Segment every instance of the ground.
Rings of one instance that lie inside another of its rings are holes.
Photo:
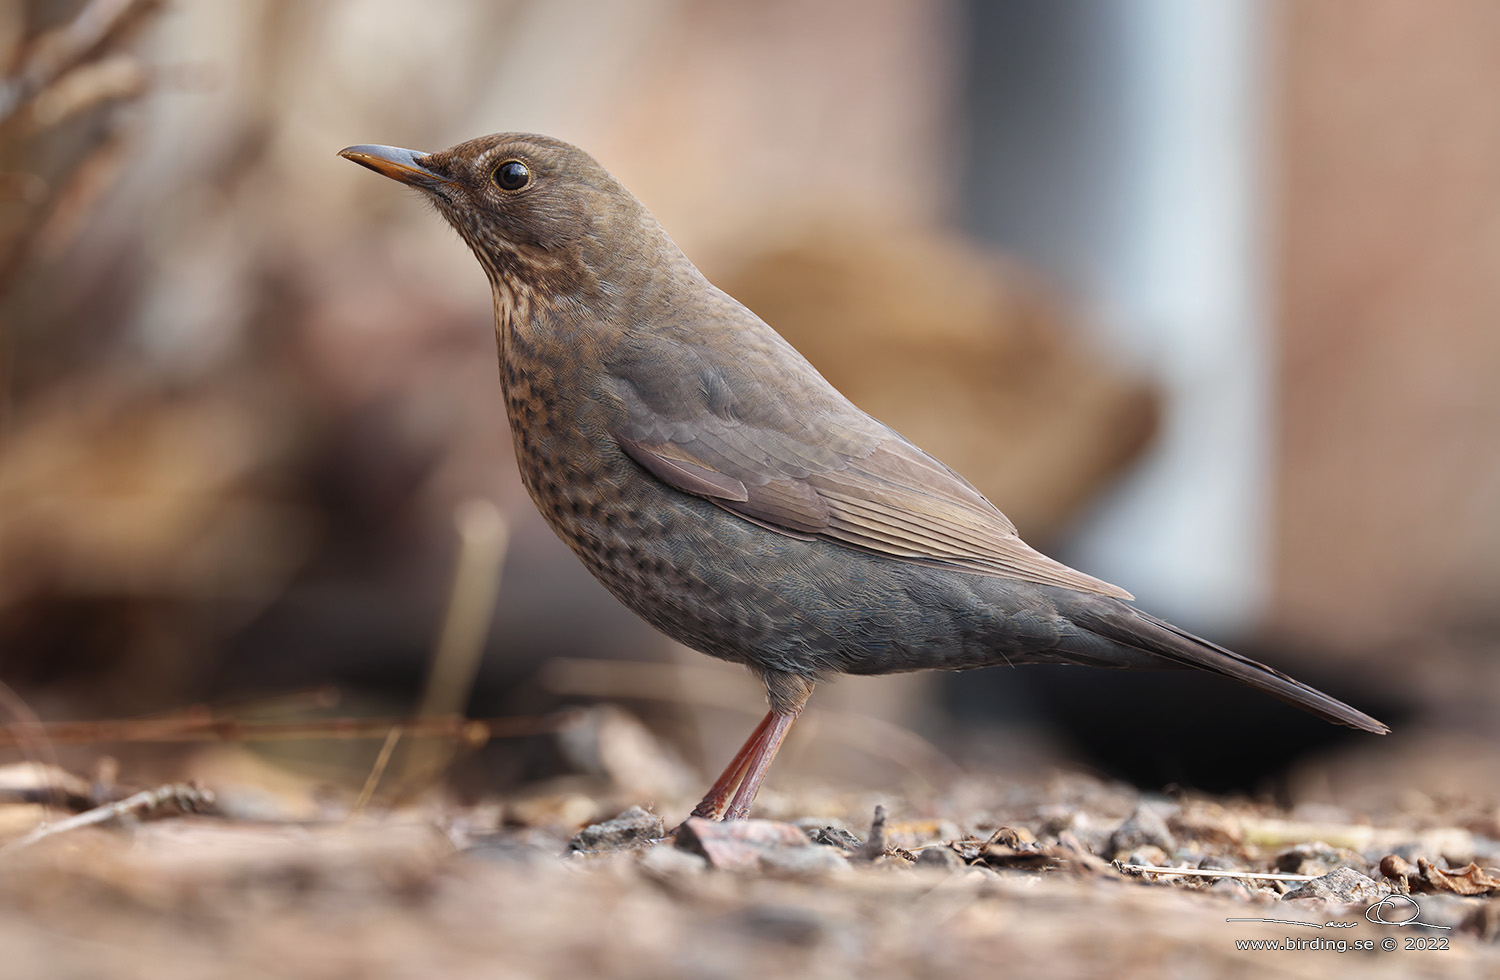
[[[175,789],[124,821],[72,828],[54,818],[42,836],[12,837],[0,854],[0,977],[618,977],[782,975],[888,977],[1043,975],[1050,977],[1271,976],[1500,976],[1500,847],[1484,806],[1454,809],[1455,824],[1400,813],[1356,814],[1328,806],[1295,812],[1244,800],[1159,796],[1078,774],[1052,773],[1027,784],[970,776],[920,799],[820,792],[766,794],[753,821],[727,825],[690,821],[677,831],[655,813],[637,807],[580,832],[578,816],[616,805],[572,790],[507,801],[460,804],[435,798],[400,808],[327,806],[293,820],[230,786]],[[1170,875],[1141,868],[1224,869],[1225,877]],[[15,828],[35,805],[0,806]],[[1265,939],[1301,948],[1243,949]],[[675,800],[663,812],[674,823],[687,811]]]

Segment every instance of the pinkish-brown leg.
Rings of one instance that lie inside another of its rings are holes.
[[[692,811],[692,816],[714,820],[721,820],[733,794],[740,784],[749,765],[751,758],[774,717],[774,712],[769,712],[751,734],[700,803]]]
[[[716,820],[738,820],[746,817],[769,767],[792,724],[801,712],[814,687],[814,681],[806,676],[768,671],[764,676],[771,710],[754,730],[705,797],[693,810],[692,816]]]
[[[800,709],[796,712],[784,714],[773,712],[771,716],[774,720],[769,729],[761,734],[744,776],[724,816],[724,820],[740,820],[746,817],[769,767],[791,726],[800,713]]]

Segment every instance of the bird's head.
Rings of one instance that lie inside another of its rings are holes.
[[[670,242],[647,210],[592,157],[568,143],[541,135],[508,133],[477,138],[432,154],[384,145],[356,145],[340,151],[340,156],[425,192],[476,254],[499,293],[553,299],[600,290],[611,291],[614,280],[638,257],[660,252],[662,241]]]

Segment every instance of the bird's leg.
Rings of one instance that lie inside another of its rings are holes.
[[[800,713],[813,689],[813,679],[777,671],[764,674],[771,710],[747,740],[705,798],[693,811],[693,816],[716,819],[739,820],[746,816],[769,767],[792,724]]]
[[[768,712],[751,734],[700,803],[692,811],[692,816],[714,820],[721,820],[733,794],[740,784],[756,747],[775,717],[774,712]]]
[[[757,741],[754,752],[749,761],[746,772],[724,816],[724,820],[740,820],[746,817],[767,771],[784,738],[800,712],[800,707],[797,712],[784,714],[772,712],[770,716],[774,721]]]

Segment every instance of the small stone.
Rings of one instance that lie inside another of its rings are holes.
[[[1054,847],[1050,849],[1054,856],[1062,859],[1067,866],[1078,872],[1087,872],[1107,875],[1111,870],[1110,863],[1102,859],[1071,832],[1064,831],[1058,838]]]
[[[1366,873],[1370,868],[1369,863],[1358,853],[1319,841],[1315,841],[1296,845],[1277,854],[1273,861],[1273,866],[1276,871],[1284,873],[1322,876],[1339,867],[1349,867]]]
[[[852,833],[845,829],[833,826],[824,826],[814,828],[802,827],[811,843],[833,847],[839,850],[848,852],[857,851],[862,845],[862,841]]]
[[[952,848],[945,845],[922,848],[919,852],[915,863],[917,867],[956,870],[964,866],[965,862]]]
[[[1252,892],[1243,882],[1230,878],[1221,878],[1216,880],[1204,890],[1212,894],[1238,901],[1250,901],[1252,897]]]
[[[638,807],[632,807],[613,819],[586,827],[571,839],[567,846],[567,851],[612,851],[643,846],[666,836],[665,826],[661,818]]]
[[[1110,836],[1109,851],[1114,856],[1135,851],[1147,845],[1159,848],[1168,854],[1176,849],[1176,841],[1167,826],[1166,822],[1156,810],[1144,805],[1140,805]]]
[[[1113,852],[1109,848],[1109,844],[1111,833],[1107,827],[1091,825],[1086,814],[1082,814],[1069,832],[1079,844],[1090,853],[1100,856],[1112,856]]]
[[[752,870],[761,866],[763,856],[779,849],[802,848],[810,851],[817,850],[841,860],[835,851],[812,844],[801,829],[792,824],[766,820],[746,820],[718,822],[690,816],[677,832],[676,847],[703,855],[711,867],[723,870]]]
[[[1126,857],[1126,863],[1150,867],[1171,867],[1171,860],[1169,855],[1159,847],[1149,845],[1130,852]]]
[[[1283,902],[1307,899],[1316,899],[1343,904],[1352,904],[1356,903],[1373,904],[1390,893],[1390,889],[1376,882],[1366,875],[1352,868],[1342,867],[1305,883],[1283,895]]]

